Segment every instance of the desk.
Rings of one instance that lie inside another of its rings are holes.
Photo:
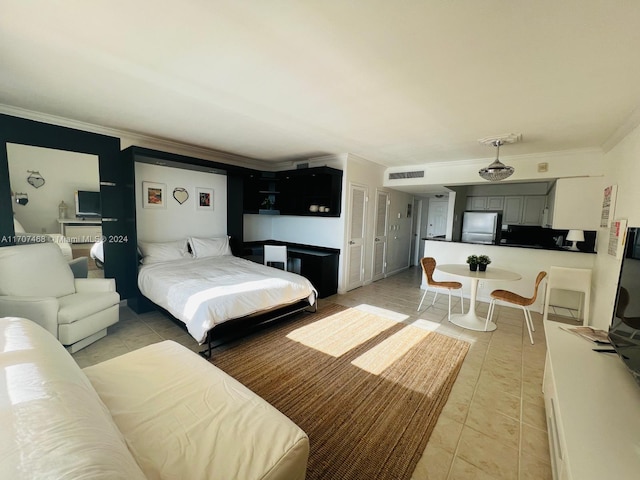
[[[102,222],[100,218],[87,220],[79,218],[73,219],[59,219],[57,220],[60,225],[60,233],[65,237],[69,243],[94,243],[101,240],[102,230],[101,226]]]
[[[299,259],[300,265],[300,274],[308,279],[314,286],[317,289],[319,298],[325,298],[337,293],[338,279],[338,270],[339,250],[320,247],[316,247],[296,244],[289,244],[281,242],[247,242],[242,257],[258,263],[263,263],[263,243],[287,245],[287,256],[289,260],[294,259]]]
[[[499,280],[506,281],[514,281],[519,280],[523,277],[517,273],[497,268],[489,267],[484,272],[476,271],[470,271],[468,265],[452,264],[445,264],[441,265],[437,265],[436,269],[442,272],[457,276],[467,277],[471,279],[470,305],[467,314],[452,314],[450,321],[458,326],[476,331],[492,331],[496,329],[496,323],[490,322],[485,330],[486,319],[477,316],[475,309],[477,294],[478,283],[480,280],[487,281],[495,281]]]

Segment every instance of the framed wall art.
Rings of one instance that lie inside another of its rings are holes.
[[[208,188],[196,187],[196,208],[199,210],[214,211],[214,193],[213,189]]]
[[[160,183],[146,182],[142,181],[142,188],[143,208],[166,208],[166,185]]]

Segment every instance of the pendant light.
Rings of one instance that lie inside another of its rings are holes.
[[[480,169],[479,172],[480,177],[489,181],[498,181],[506,179],[514,173],[514,168],[506,165],[499,161],[499,152],[500,146],[504,144],[503,140],[499,139],[492,142],[492,143],[496,148],[496,160],[487,167]]]

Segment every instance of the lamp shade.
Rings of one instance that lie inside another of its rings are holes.
[[[506,165],[499,161],[499,151],[500,147],[504,142],[501,140],[496,140],[492,143],[496,148],[496,160],[487,167],[480,169],[479,172],[480,177],[489,181],[498,181],[506,179],[514,173],[514,168]]]
[[[583,230],[569,230],[568,234],[566,238],[567,241],[583,242],[585,239]]]
[[[566,240],[572,242],[572,244],[569,248],[569,250],[574,251],[578,251],[577,242],[584,242],[585,238],[584,237],[584,230],[569,230]]]

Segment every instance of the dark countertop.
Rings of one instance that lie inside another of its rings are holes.
[[[494,246],[508,247],[512,247],[528,249],[532,249],[554,251],[560,251],[574,253],[582,253],[595,254],[595,251],[574,251],[570,250],[566,247],[552,246],[547,246],[536,244],[508,243],[506,242],[502,242],[499,244]],[[439,241],[448,241],[442,238],[428,238],[424,237],[420,240]],[[453,241],[449,241],[450,243],[466,243],[470,244],[470,242]],[[480,244],[483,245],[489,245],[487,244]]]

